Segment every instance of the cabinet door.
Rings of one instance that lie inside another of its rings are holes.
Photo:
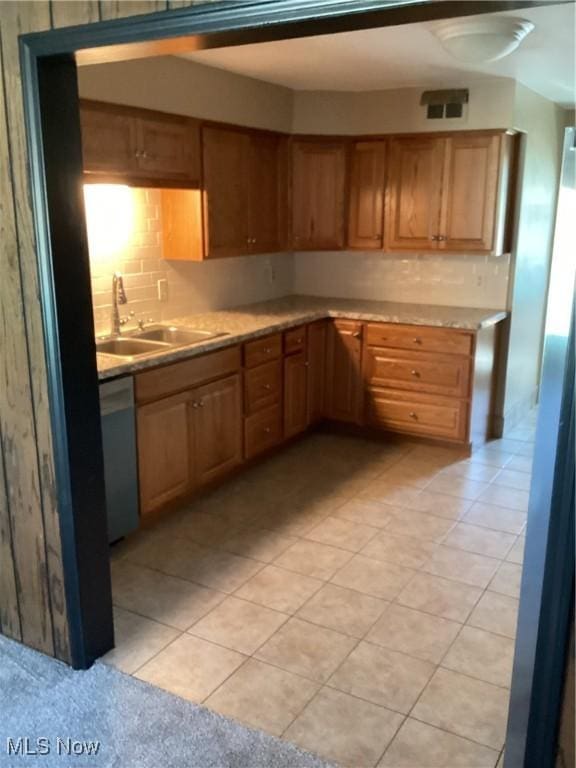
[[[209,258],[234,256],[249,253],[251,249],[249,241],[248,198],[248,135],[240,131],[205,126],[202,133],[203,154],[205,243],[206,253]]]
[[[365,250],[377,250],[383,248],[385,169],[385,145],[383,141],[355,142],[352,152],[348,243],[350,247]]]
[[[326,414],[328,418],[340,421],[360,423],[362,419],[363,401],[363,391],[361,367],[362,325],[359,321],[336,320],[328,326],[327,343],[326,398]]]
[[[81,124],[84,171],[89,172],[112,174],[133,173],[138,169],[137,158],[137,120],[133,117],[101,104],[92,104],[84,101],[81,105]]]
[[[142,175],[164,179],[185,180],[199,182],[200,175],[199,125],[196,121],[166,116],[138,118],[138,164]]]
[[[308,365],[305,351],[284,358],[284,437],[288,438],[305,430],[308,425],[307,380]]]
[[[145,516],[156,511],[169,502],[187,494],[193,488],[194,480],[191,458],[192,436],[192,424],[190,408],[190,393],[183,393],[139,407],[137,413],[140,502],[141,515]]]
[[[292,186],[292,230],[294,246],[297,250],[322,250],[341,249],[344,244],[346,156],[346,146],[345,142],[323,141],[295,141],[293,145]]]
[[[326,346],[327,324],[324,320],[309,325],[308,331],[308,418],[310,423],[314,423],[324,418],[325,406],[326,366]]]
[[[281,138],[273,135],[253,134],[249,140],[249,234],[251,250],[255,253],[272,253],[282,250],[282,217],[286,214],[282,204],[283,198],[281,184]]]
[[[492,252],[494,243],[499,176],[499,163],[500,135],[470,135],[464,133],[447,138],[444,165],[444,175],[439,236],[439,248],[445,250],[455,250],[485,252]]]
[[[444,140],[431,136],[392,139],[390,143],[389,166],[388,201],[386,216],[386,247],[388,251],[401,250],[435,250],[438,245],[440,218],[440,198],[442,178],[444,149]]]
[[[194,422],[194,461],[196,480],[201,485],[209,482],[225,474],[240,463],[242,459],[242,395],[240,375],[236,374],[227,378],[196,388],[192,392],[192,410]]]

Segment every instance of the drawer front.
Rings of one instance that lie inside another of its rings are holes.
[[[250,415],[280,403],[282,395],[282,360],[276,360],[245,371],[245,413]]]
[[[284,350],[286,355],[297,353],[305,350],[307,337],[307,328],[303,325],[285,332],[284,335]]]
[[[473,347],[473,333],[456,329],[436,328],[425,326],[390,324],[371,324],[366,325],[365,333],[366,345],[371,346],[406,349],[452,354],[471,355]]]
[[[282,410],[279,404],[246,418],[245,421],[245,458],[249,459],[278,444],[282,438]]]
[[[461,356],[432,353],[405,351],[375,347],[368,347],[363,358],[364,376],[366,384],[370,387],[398,389],[462,398],[468,397],[470,384],[471,358]]]
[[[394,393],[384,390],[371,388],[367,395],[367,419],[370,424],[390,431],[434,437],[463,442],[466,438],[468,404],[464,401],[454,399],[404,393],[398,392]]]
[[[135,378],[135,387],[136,399],[139,403],[159,399],[163,397],[215,379],[227,376],[239,370],[241,366],[240,346],[235,346],[176,363],[137,374]]]
[[[280,334],[276,334],[244,344],[244,364],[246,368],[251,368],[281,357],[282,353],[282,338]]]

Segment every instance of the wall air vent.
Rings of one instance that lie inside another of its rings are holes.
[[[444,90],[425,91],[421,94],[420,105],[426,109],[426,119],[431,120],[465,120],[467,116],[467,107],[469,100],[469,89],[450,89]]]

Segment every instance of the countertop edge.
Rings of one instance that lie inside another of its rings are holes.
[[[100,383],[122,376],[134,374],[149,369],[174,363],[219,350],[226,347],[247,342],[276,332],[280,332],[302,324],[325,319],[343,319],[372,322],[392,323],[472,331],[476,332],[495,325],[508,317],[508,312],[504,310],[496,310],[478,322],[455,321],[451,323],[440,320],[433,322],[428,319],[424,322],[421,318],[399,319],[395,315],[378,312],[357,311],[345,309],[304,309],[297,316],[270,322],[261,328],[253,329],[243,332],[228,333],[208,341],[181,347],[142,359],[118,363],[116,358],[98,352],[97,357],[108,367],[98,370],[98,378]],[[249,313],[249,305],[245,309]]]

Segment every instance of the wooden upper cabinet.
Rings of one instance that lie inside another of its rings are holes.
[[[352,248],[358,248],[364,250],[379,250],[383,248],[384,240],[384,201],[386,174],[386,144],[382,141],[364,141],[354,143],[351,155],[350,199],[349,208],[348,245]]]
[[[345,241],[345,193],[347,154],[347,144],[342,141],[296,139],[292,146],[292,234],[294,247],[298,250],[328,250],[343,248]]]
[[[512,183],[511,175],[514,159],[514,137],[501,132],[461,132],[448,135],[394,138],[390,141],[388,196],[386,215],[386,250],[391,251],[422,251],[439,250],[464,253],[475,252],[500,255],[510,249],[509,230]]]
[[[138,160],[141,171],[147,175],[164,179],[200,180],[199,122],[165,115],[138,118],[139,150]]]
[[[249,135],[241,131],[204,125],[202,133],[205,241],[206,257],[211,258],[233,256],[250,253],[251,249],[249,238],[248,176],[249,168]]]
[[[194,427],[194,464],[196,480],[199,485],[204,485],[227,473],[242,461],[242,390],[240,374],[235,375],[204,385],[193,390],[191,394],[191,403]]]
[[[511,137],[503,134],[486,134],[462,133],[445,139],[445,148],[442,198],[438,246],[440,250],[502,253],[504,249],[504,235],[506,211],[508,199],[508,177],[509,173]]]
[[[362,323],[356,321],[342,320],[336,320],[328,324],[326,363],[326,416],[330,419],[361,424],[363,407],[363,384],[361,367],[362,347]]]
[[[287,182],[284,171],[286,150],[284,138],[275,134],[254,133],[249,136],[248,146],[249,156],[248,174],[249,192],[249,228],[250,250],[255,253],[271,253],[280,251],[285,247],[286,191]]]
[[[81,102],[81,108],[80,112],[84,170],[88,172],[110,174],[119,174],[123,172],[132,174],[138,171],[137,155],[137,124],[133,117],[122,111],[118,111],[111,105],[89,102]]]
[[[395,138],[390,141],[387,209],[386,214],[386,242],[387,250],[427,250],[436,249],[439,226],[444,147],[444,140],[428,136],[421,137]]]
[[[189,186],[199,184],[200,174],[199,122],[194,119],[117,105],[88,101],[81,101],[81,121],[84,169],[89,174],[108,176],[130,183],[139,183],[149,185]]]

